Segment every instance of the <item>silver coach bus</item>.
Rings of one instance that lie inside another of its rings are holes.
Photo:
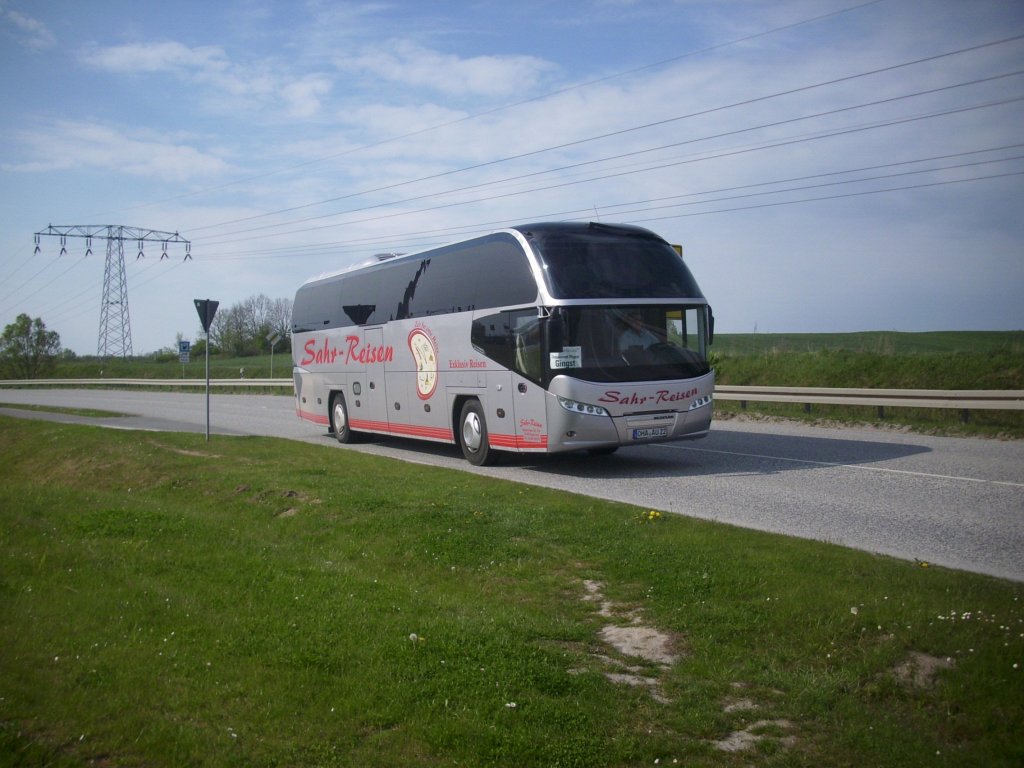
[[[294,385],[298,417],[326,427],[343,443],[377,433],[457,444],[471,464],[492,464],[500,451],[612,453],[619,446],[704,437],[711,426],[714,373],[706,361],[714,323],[710,307],[679,253],[658,235],[639,227],[593,223],[541,223],[514,227],[452,245],[388,259],[311,280],[299,288],[293,306]]]

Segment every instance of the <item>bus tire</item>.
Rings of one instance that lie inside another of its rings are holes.
[[[472,464],[478,466],[485,466],[492,465],[497,459],[496,453],[490,446],[485,418],[482,407],[477,399],[469,399],[463,404],[459,420],[459,429],[460,447],[465,458]]]
[[[358,434],[352,430],[349,424],[349,414],[343,392],[338,392],[331,398],[330,417],[331,429],[338,441],[343,444],[350,444],[358,441]]]

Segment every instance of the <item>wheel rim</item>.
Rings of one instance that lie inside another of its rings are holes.
[[[335,400],[334,409],[334,422],[335,432],[338,433],[342,432],[346,428],[347,422],[347,415],[342,400],[339,398]]]
[[[463,443],[468,450],[475,453],[480,450],[482,443],[482,425],[480,417],[477,413],[468,413],[463,422],[462,433]]]

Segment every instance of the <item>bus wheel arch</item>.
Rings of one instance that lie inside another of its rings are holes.
[[[487,466],[496,462],[497,454],[490,444],[487,425],[483,407],[478,399],[473,396],[460,400],[456,407],[458,414],[456,436],[464,457],[472,464],[479,466]]]

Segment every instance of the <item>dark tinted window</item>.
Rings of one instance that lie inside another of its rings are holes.
[[[475,249],[473,256],[476,274],[475,294],[479,308],[536,302],[537,286],[522,246],[508,235],[500,235]]]
[[[338,294],[338,284],[312,283],[299,288],[293,306],[292,331],[296,332],[313,331],[338,325],[338,308],[336,298]]]
[[[392,288],[399,287],[394,283],[403,283],[403,291],[410,298],[404,313],[399,317],[419,317],[442,313],[534,302],[537,295],[537,288],[525,254],[519,244],[509,235],[497,234],[423,254],[418,261],[416,274],[411,276],[409,281],[389,281]]]
[[[332,286],[332,291],[338,306],[339,326],[353,324],[360,325],[381,322],[378,311],[379,305],[378,295],[381,280],[379,271],[372,271],[343,276],[340,286],[336,284]]]
[[[514,370],[535,381],[539,381],[542,374],[540,323],[535,309],[502,312],[475,319],[472,324],[471,342],[478,351],[507,368]]]
[[[667,242],[646,230],[634,227],[562,224],[519,228],[527,233],[538,257],[545,267],[544,272],[549,291],[553,297],[566,299],[627,298],[703,298],[700,289],[685,263]]]
[[[476,270],[474,265],[463,259],[461,253],[447,253],[419,261],[418,282],[408,284],[412,290],[405,317],[420,317],[449,312],[457,312],[471,309],[475,301]]]
[[[296,332],[348,325],[378,324],[393,320],[509,305],[534,303],[537,297],[537,287],[526,255],[516,240],[507,234],[496,234],[372,267],[363,271],[335,276],[303,287],[296,296],[293,327]]]

